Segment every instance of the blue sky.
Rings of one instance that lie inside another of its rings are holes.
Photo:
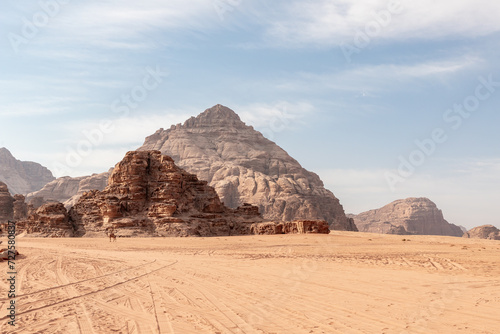
[[[305,1],[217,0],[74,1],[68,0],[10,1],[0,3],[0,118],[1,124],[0,147],[7,147],[18,159],[37,161],[51,169],[56,176],[76,176],[105,171],[121,159],[126,152],[141,145],[145,137],[161,127],[166,128],[219,103],[234,109],[248,125],[252,125],[285,149],[306,168],[317,173],[340,200],[347,212],[357,213],[379,207],[399,198],[426,196],[435,202],[450,222],[470,227],[485,224],[500,226],[496,208],[500,200],[500,115],[498,110],[500,105],[500,3],[495,1],[445,0],[440,1],[316,0]]]

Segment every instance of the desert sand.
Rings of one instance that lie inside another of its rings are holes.
[[[432,236],[400,236],[347,232],[333,232],[329,235],[282,235],[205,238],[120,238],[115,242],[100,238],[70,238],[38,239],[17,237],[17,246],[23,257],[17,259],[17,313],[15,330],[7,322],[7,282],[3,278],[0,284],[0,333],[302,333],[500,333],[500,241]],[[7,277],[6,262],[2,262],[2,274]]]

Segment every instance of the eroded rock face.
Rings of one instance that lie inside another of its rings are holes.
[[[302,168],[300,164],[282,149],[249,126],[245,125],[234,111],[218,104],[196,117],[192,117],[182,125],[173,126],[167,130],[161,129],[151,136],[147,137],[144,144],[139,150],[158,150],[174,159],[179,166],[196,175],[201,179],[208,181],[210,186],[214,187],[221,199],[228,207],[235,208],[246,202],[257,206],[265,219],[278,221],[289,221],[299,219],[315,219],[326,220],[333,229],[356,231],[356,227],[351,219],[347,218],[339,201],[329,190],[325,189],[319,176]]]
[[[465,238],[487,239],[494,240],[500,240],[500,230],[494,226],[492,225],[481,225],[483,226],[476,227],[463,234],[464,239]]]
[[[13,219],[14,215],[14,199],[10,194],[10,193],[6,184],[2,182],[0,182],[0,223],[4,223],[9,221]]]
[[[20,161],[13,157],[11,153],[5,148],[0,148],[0,180],[7,184],[11,194],[27,194],[39,190],[47,183],[55,179],[52,174],[46,167],[34,162]]]
[[[31,237],[72,237],[74,234],[74,227],[69,218],[68,212],[62,203],[48,203],[43,205],[30,215],[27,220],[19,221],[17,229],[24,232]]]
[[[14,195],[13,212],[13,220],[17,220],[16,221],[28,218],[29,208],[25,201],[25,197],[23,195],[17,194],[18,195]]]
[[[367,232],[389,234],[404,234],[431,235],[462,236],[463,232],[458,226],[448,223],[444,218],[442,213],[433,202],[426,198],[409,198],[395,201],[379,209],[367,211],[353,217],[356,225],[361,232]]]
[[[233,210],[224,206],[213,188],[207,185],[207,181],[200,181],[196,175],[191,174],[176,166],[173,160],[157,151],[134,151],[128,153],[122,161],[116,165],[109,178],[108,186],[102,191],[94,190],[83,194],[70,211],[71,218],[75,223],[77,236],[101,236],[111,231],[120,236],[204,236],[249,234],[251,224],[262,221],[257,208],[247,205]]]

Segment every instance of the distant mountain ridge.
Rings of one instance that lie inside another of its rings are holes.
[[[54,180],[55,179],[50,170],[38,163],[27,161],[19,161],[12,155],[10,151],[5,148],[0,148],[0,180],[6,184],[11,194],[27,194],[41,189],[46,184]]]
[[[246,203],[257,205],[265,218],[270,220],[287,221],[295,219],[325,219],[333,229],[357,231],[356,227],[351,219],[347,218],[341,205],[331,191],[327,190],[317,174],[306,170],[275,143],[267,139],[252,127],[245,124],[234,111],[220,104],[206,110],[196,117],[192,117],[183,124],[174,125],[167,130],[161,129],[146,139],[143,145],[137,150],[158,150],[174,159],[177,165],[191,173],[196,174],[202,180],[208,181],[210,186],[214,187],[224,203],[232,209]]]
[[[102,190],[106,187],[111,170],[110,171],[98,174],[94,174],[90,176],[72,177],[67,176],[58,178],[48,183],[40,190],[27,195],[27,201],[35,200],[39,198],[44,200],[39,202],[46,202],[55,201],[63,203],[68,209],[74,205],[84,192],[92,190]]]
[[[458,226],[448,223],[444,218],[441,210],[438,209],[435,203],[426,198],[409,198],[397,200],[381,208],[368,211],[352,216],[360,232],[367,232],[389,234],[399,234],[436,235],[452,236],[461,237],[463,233],[462,229]]]

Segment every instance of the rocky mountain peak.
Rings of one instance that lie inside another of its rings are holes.
[[[245,203],[257,205],[265,218],[270,220],[287,221],[298,219],[323,219],[329,222],[332,228],[342,230],[357,230],[352,221],[346,217],[338,199],[328,190],[324,186],[318,175],[305,169],[285,151],[275,143],[267,139],[259,132],[244,123],[234,111],[221,105],[217,105],[190,119],[182,125],[173,126],[168,130],[161,129],[147,138],[142,146],[138,150],[157,150],[173,158],[177,165],[194,174],[214,187],[225,205],[231,208],[235,208]]]
[[[246,127],[245,123],[241,121],[240,117],[232,110],[229,108],[219,104],[218,104],[208,109],[207,109],[196,117],[192,117],[184,123],[184,127],[190,128],[201,127],[214,127],[229,126],[233,127],[242,128]]]

